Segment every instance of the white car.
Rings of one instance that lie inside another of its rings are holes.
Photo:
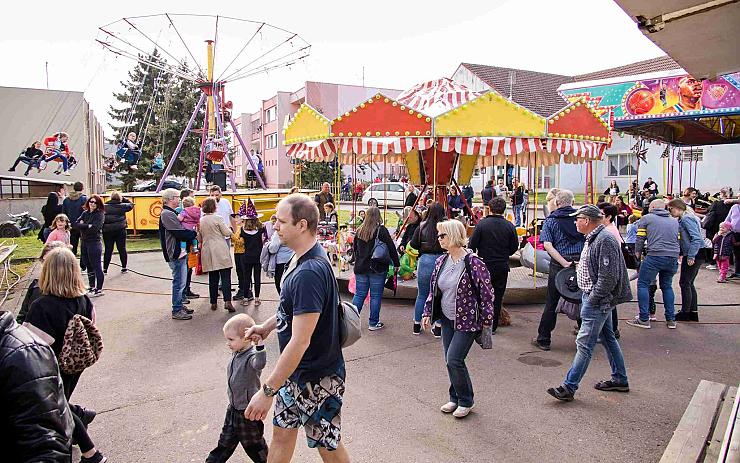
[[[368,186],[365,190],[362,197],[362,203],[371,206],[385,207],[387,202],[387,206],[403,207],[406,197],[406,185],[400,182],[385,182],[381,183],[374,183]]]

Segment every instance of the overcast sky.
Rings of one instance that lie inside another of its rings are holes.
[[[255,111],[262,99],[268,98],[278,90],[295,91],[307,80],[361,85],[364,67],[365,85],[405,89],[421,81],[450,76],[461,61],[570,75],[611,67],[663,55],[662,51],[641,34],[627,15],[611,0],[501,0],[438,2],[412,0],[334,1],[233,1],[207,2],[187,0],[131,0],[111,3],[65,2],[41,0],[32,2],[17,2],[0,16],[0,56],[3,62],[0,85],[39,88],[46,88],[45,61],[49,63],[49,86],[53,89],[84,91],[99,120],[108,123],[107,108],[113,102],[112,94],[133,64],[106,51],[93,40],[100,35],[98,27],[125,17],[162,13],[216,14],[267,22],[299,34],[313,46],[311,56],[303,63],[279,71],[234,83],[227,91],[237,113]],[[213,37],[213,24],[202,20],[202,34],[190,22],[184,35]],[[249,39],[247,31],[242,38],[237,28],[221,39],[237,49]],[[197,58],[204,57],[204,50],[192,50]],[[217,10],[207,10],[213,4]]]

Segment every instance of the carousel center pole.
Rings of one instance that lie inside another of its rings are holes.
[[[213,82],[214,54],[214,40],[206,40],[207,48],[207,77],[208,81],[211,85],[211,90],[208,96],[208,114],[209,112],[208,120],[209,124],[208,135],[214,135],[216,131],[216,122],[214,108]]]
[[[537,228],[538,203],[537,199],[537,195],[539,175],[539,171],[537,163],[538,158],[537,151],[535,151],[535,160],[533,169],[534,171],[534,215],[534,245],[533,254],[534,258],[533,273],[533,288],[536,288],[537,258],[537,250],[539,234]]]

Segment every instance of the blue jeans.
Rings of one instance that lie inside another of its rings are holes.
[[[182,258],[167,262],[172,272],[172,313],[175,314],[184,308],[183,302],[185,289],[187,278],[187,258]]]
[[[612,322],[612,311],[615,307],[605,306],[592,306],[588,304],[584,293],[582,300],[581,313],[582,324],[576,339],[577,353],[563,383],[571,392],[575,392],[589,365],[594,347],[601,336],[601,343],[604,345],[611,368],[611,380],[618,384],[628,384],[627,374],[621,349],[619,344],[615,337]]]
[[[420,323],[424,308],[425,303],[430,291],[431,277],[432,271],[433,273],[436,259],[442,254],[422,254],[417,261],[417,275],[418,291],[415,304],[414,322]]]
[[[465,363],[466,358],[478,332],[457,331],[454,328],[453,322],[443,315],[441,319],[442,337],[445,360],[450,381],[449,396],[449,401],[463,407],[471,407],[474,402],[474,397],[473,388],[469,373]]]
[[[356,291],[352,303],[361,311],[368,292],[370,293],[370,308],[369,325],[372,326],[379,324],[379,319],[381,307],[381,303],[384,287],[386,277],[386,273],[370,273],[366,274],[355,274],[356,282]]]
[[[519,205],[514,205],[513,208],[513,213],[515,220],[515,226],[519,227],[520,226],[522,225],[522,222],[525,204],[521,204]]]
[[[639,314],[640,320],[645,321],[649,321],[649,302],[650,298],[649,287],[658,276],[664,304],[666,321],[671,321],[675,320],[675,312],[674,303],[675,297],[672,285],[672,280],[678,269],[678,262],[676,257],[669,257],[653,256],[647,255],[640,266],[637,287],[638,296]]]
[[[53,155],[46,159],[46,162],[50,162],[56,160],[61,161],[62,163],[63,171],[67,171],[69,166],[68,165],[68,160],[67,156],[66,156],[60,152],[55,150],[54,152],[53,150]]]

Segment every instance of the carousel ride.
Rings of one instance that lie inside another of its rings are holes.
[[[448,78],[420,84],[404,92],[395,99],[379,93],[361,103],[333,120],[329,120],[309,105],[304,104],[284,129],[285,144],[300,173],[300,164],[307,162],[328,162],[356,166],[360,163],[404,165],[408,171],[410,181],[421,190],[415,207],[424,205],[419,201],[426,196],[446,206],[448,187],[468,184],[476,167],[515,165],[528,169],[534,182],[534,198],[535,216],[538,208],[536,191],[541,167],[561,163],[585,163],[590,173],[590,162],[599,160],[611,142],[609,112],[602,118],[582,99],[565,104],[561,110],[547,117],[543,117],[493,91],[474,92]],[[515,268],[508,286],[544,292],[547,278],[542,278],[543,269],[533,258],[532,271],[523,268],[518,276]],[[531,232],[537,249],[538,226],[535,219]],[[507,292],[507,298],[515,297],[516,291]],[[338,269],[340,276],[345,269],[339,264]],[[529,231],[525,229],[519,231],[522,236]],[[337,247],[342,248],[341,235]]]
[[[310,54],[310,45],[297,34],[264,22],[213,15],[164,14],[160,14],[123,18],[99,28],[102,36],[96,41],[113,54],[139,62],[149,70],[157,70],[187,81],[200,91],[200,97],[178,142],[165,167],[160,156],[161,174],[156,191],[160,191],[179,155],[188,136],[197,132],[200,136],[200,156],[195,188],[199,190],[204,170],[213,173],[225,172],[229,175],[232,192],[236,192],[232,154],[240,152],[254,173],[259,171],[254,161],[231,116],[233,103],[226,98],[225,85],[292,66]],[[133,131],[128,137],[123,137],[117,149],[115,163],[110,163],[109,169],[122,164],[135,169],[139,157],[145,155],[141,150],[140,135]],[[204,117],[203,130],[192,130],[196,119],[201,113]],[[198,59],[196,45],[205,47],[204,59]],[[262,189],[266,189],[263,177],[257,174],[256,179]],[[148,115],[141,124],[140,133],[146,133],[144,124],[148,124]]]

